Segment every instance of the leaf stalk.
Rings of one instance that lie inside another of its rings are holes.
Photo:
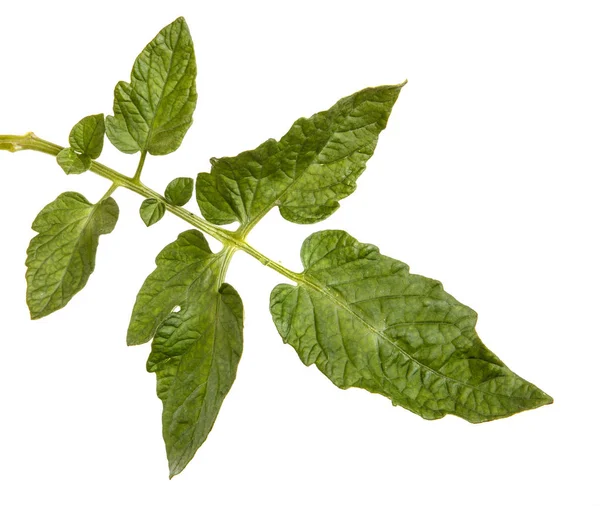
[[[229,249],[228,256],[232,256],[236,250],[241,250],[253,257],[266,266],[295,282],[303,281],[303,276],[288,269],[259,252],[244,240],[248,231],[232,232],[210,223],[199,216],[181,207],[168,203],[162,195],[142,183],[140,177],[147,153],[143,151],[135,174],[132,178],[96,161],[92,161],[90,171],[111,181],[112,185],[104,198],[111,194],[117,187],[124,187],[146,198],[154,198],[164,203],[166,210],[198,229],[216,239]],[[36,136],[32,131],[22,136],[14,135],[0,135],[0,150],[15,152],[26,150],[36,151],[55,156],[64,148]]]
[[[141,153],[140,158],[133,180],[134,181],[139,183],[140,181],[141,175],[145,161],[147,153],[144,149]]]

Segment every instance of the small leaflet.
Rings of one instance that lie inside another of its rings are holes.
[[[103,147],[105,128],[103,114],[98,114],[85,117],[76,124],[70,132],[69,141],[71,148],[84,155],[88,156],[92,159],[97,159],[101,154]]]
[[[72,148],[65,148],[58,153],[56,160],[59,165],[67,175],[84,173],[91,167],[91,160],[89,156],[78,153]]]
[[[180,177],[171,181],[166,188],[164,194],[168,203],[178,206],[183,206],[191,199],[194,187],[194,179],[187,177]]]
[[[140,210],[140,216],[147,227],[148,227],[158,222],[164,215],[166,209],[164,203],[153,198],[149,198],[144,200],[141,205]]]

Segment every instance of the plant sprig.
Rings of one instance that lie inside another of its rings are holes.
[[[304,272],[295,273],[257,251],[245,240],[250,230],[275,206],[287,221],[302,224],[320,222],[337,210],[340,201],[353,192],[405,83],[364,89],[335,103],[330,109],[296,121],[279,141],[272,139],[237,156],[211,159],[211,172],[173,179],[162,194],[142,184],[141,178],[147,155],[165,155],[177,150],[190,126],[197,99],[195,49],[185,19],[179,18],[159,32],[135,60],[129,82],[119,82],[114,91],[113,116],[86,115],[71,131],[68,148],[59,146],[33,135],[0,135],[0,149],[11,151],[34,150],[54,156],[67,175],[90,171],[110,181],[110,189],[94,204],[78,193],[68,191],[43,208],[32,225],[36,234],[27,251],[27,301],[32,318],[41,318],[65,306],[86,283],[94,269],[99,237],[112,231],[118,222],[119,208],[111,193],[120,186],[144,197],[139,214],[148,227],[170,212],[192,226],[158,254],[155,268],[138,292],[127,334],[127,345],[153,343],[146,368],[157,375],[157,393],[163,404],[163,431],[171,477],[184,469],[208,435],[235,377],[243,346],[243,302],[233,287],[223,281],[233,254],[240,249],[289,279],[295,285],[281,284],[272,290],[270,306],[274,324],[285,342],[294,347],[305,366],[314,364],[339,388],[359,387],[382,395],[428,420],[452,414],[474,423],[493,420],[551,403],[552,398],[508,369],[480,340],[475,330],[477,314],[445,292],[440,282],[410,273],[406,264],[385,256],[373,245],[361,243],[343,230],[324,230],[306,238],[301,251]],[[134,177],[129,177],[98,162],[105,135],[116,148],[127,154],[140,153]],[[203,234],[208,234],[224,244],[222,250],[213,254]],[[202,217],[183,208],[194,192]],[[222,229],[221,224],[240,223],[236,231]]]

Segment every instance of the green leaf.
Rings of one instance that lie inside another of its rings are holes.
[[[171,204],[179,206],[185,205],[190,199],[193,193],[194,185],[194,181],[192,178],[184,177],[180,177],[171,181],[166,188],[164,194],[167,201]]]
[[[104,114],[98,114],[85,117],[76,124],[70,132],[69,141],[72,148],[82,154],[88,156],[92,159],[98,158],[102,152],[105,132],[104,118]]]
[[[128,344],[143,343],[154,337],[147,370],[157,374],[157,394],[163,402],[163,435],[166,445],[171,477],[181,472],[204,441],[212,428],[222,403],[233,383],[242,351],[243,306],[238,294],[230,285],[221,283],[231,253],[225,249],[216,254],[212,253],[203,235],[194,229],[181,233],[176,241],[166,246],[156,259],[157,268],[146,280],[138,295],[131,319],[128,335]]]
[[[411,274],[406,264],[380,254],[376,246],[360,243],[343,231],[325,231],[313,234],[303,244],[301,256],[305,271],[299,278],[299,286],[278,285],[271,294],[271,313],[280,335],[295,348],[305,365],[315,364],[339,388],[359,387],[386,396],[396,405],[400,405],[427,419],[436,419],[452,413],[474,423],[492,420],[551,403],[552,398],[508,369],[480,340],[475,330],[476,313],[446,293],[438,281]]]
[[[59,152],[56,158],[57,162],[66,174],[80,174],[89,170],[91,163],[91,159],[89,156],[75,152],[73,148],[65,148]]]
[[[127,337],[127,345],[134,345],[143,344],[153,338],[159,325],[171,312],[175,307],[181,305],[185,300],[192,285],[202,278],[210,260],[214,259],[206,240],[200,232],[194,230],[181,233],[176,241],[164,248],[156,258],[157,268],[149,275],[138,294],[131,317]]]
[[[105,199],[96,204],[91,204],[81,193],[67,192],[62,194],[40,212],[34,221],[32,227],[37,234],[31,241],[27,251],[27,274],[27,301],[32,319],[37,319],[47,315],[65,306],[73,296],[83,288],[94,269],[99,236],[110,233],[115,227],[119,213],[118,206],[112,197]]]
[[[140,210],[140,216],[148,228],[150,226],[161,220],[165,213],[165,207],[164,203],[154,198],[150,198],[144,200],[141,205]]]
[[[106,117],[106,128],[109,139],[120,151],[127,153],[134,153],[138,151],[146,151],[153,155],[164,155],[175,151],[180,145],[192,122],[192,116],[196,105],[197,97],[195,82],[197,72],[193,45],[189,30],[184,18],[180,17],[160,31],[154,39],[147,45],[134,62],[130,83],[120,82],[116,86],[114,96],[114,116]]]
[[[296,121],[288,132],[278,141],[270,139],[252,151],[243,152],[235,157],[213,158],[211,173],[199,173],[196,184],[197,202],[205,218],[215,224],[224,224],[237,221],[249,228],[273,207],[278,205],[283,218],[296,223],[312,223],[325,219],[339,207],[338,201],[350,195],[356,189],[356,180],[365,169],[367,160],[372,156],[380,133],[385,127],[393,106],[404,84],[365,89],[340,100],[330,109]]]
[[[136,153],[141,149],[127,129],[127,124],[120,108],[119,101],[115,98],[114,104],[113,106],[114,116],[107,116],[105,122],[106,134],[112,144],[120,151],[127,154],[132,154]],[[115,89],[115,96],[117,93],[117,89]]]

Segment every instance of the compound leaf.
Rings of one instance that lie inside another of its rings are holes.
[[[104,114],[98,114],[85,117],[76,124],[70,132],[69,141],[71,148],[84,155],[88,156],[92,159],[98,158],[102,152],[103,146],[105,129]]]
[[[148,360],[148,371],[157,373],[157,394],[163,402],[163,435],[166,445],[171,477],[181,472],[192,458],[211,430],[223,401],[234,381],[242,349],[243,306],[240,297],[230,285],[222,283],[223,271],[227,265],[229,256],[226,250],[213,254],[202,234],[194,229],[180,234],[176,241],[165,247],[156,260],[157,268],[146,280],[138,295],[131,319],[128,335],[128,344],[138,344],[153,338],[152,351]]]
[[[171,181],[165,189],[165,199],[171,204],[178,206],[183,206],[191,199],[194,187],[194,181],[192,178],[184,177],[179,177]]]
[[[312,223],[325,219],[339,207],[338,201],[350,195],[356,189],[356,180],[365,169],[367,160],[372,156],[380,133],[386,126],[389,116],[403,84],[365,89],[342,99],[330,109],[296,121],[288,132],[278,141],[270,139],[252,151],[243,152],[235,157],[213,158],[211,172],[199,174],[196,182],[197,202],[206,219],[216,224],[224,224],[237,221],[249,228],[273,207],[278,206],[284,219],[298,223]]]
[[[37,319],[47,315],[65,306],[73,296],[83,288],[94,269],[96,252],[100,235],[110,233],[115,227],[119,213],[118,206],[112,197],[105,199],[96,204],[92,204],[81,194],[73,192],[65,192],[44,208],[33,221],[32,229],[38,233],[31,241],[27,251],[27,274],[27,301],[32,319]]]
[[[438,281],[411,274],[406,264],[380,254],[375,246],[361,243],[343,231],[326,231],[313,234],[303,244],[301,256],[305,270],[297,286],[279,284],[271,293],[271,313],[282,339],[294,347],[305,365],[315,364],[339,388],[359,387],[386,396],[396,405],[400,405],[427,419],[436,419],[451,413],[474,423],[492,420],[551,403],[552,398],[508,369],[480,340],[475,330],[476,313],[446,293]]]
[[[175,151],[180,145],[192,122],[192,117],[197,101],[195,82],[197,71],[193,45],[189,30],[184,18],[180,17],[160,31],[157,35],[144,49],[136,59],[131,74],[130,83],[120,82],[116,86],[114,96],[114,116],[106,117],[106,128],[109,139],[120,151],[127,153],[134,153],[138,151],[146,151],[153,155],[164,155]]]

